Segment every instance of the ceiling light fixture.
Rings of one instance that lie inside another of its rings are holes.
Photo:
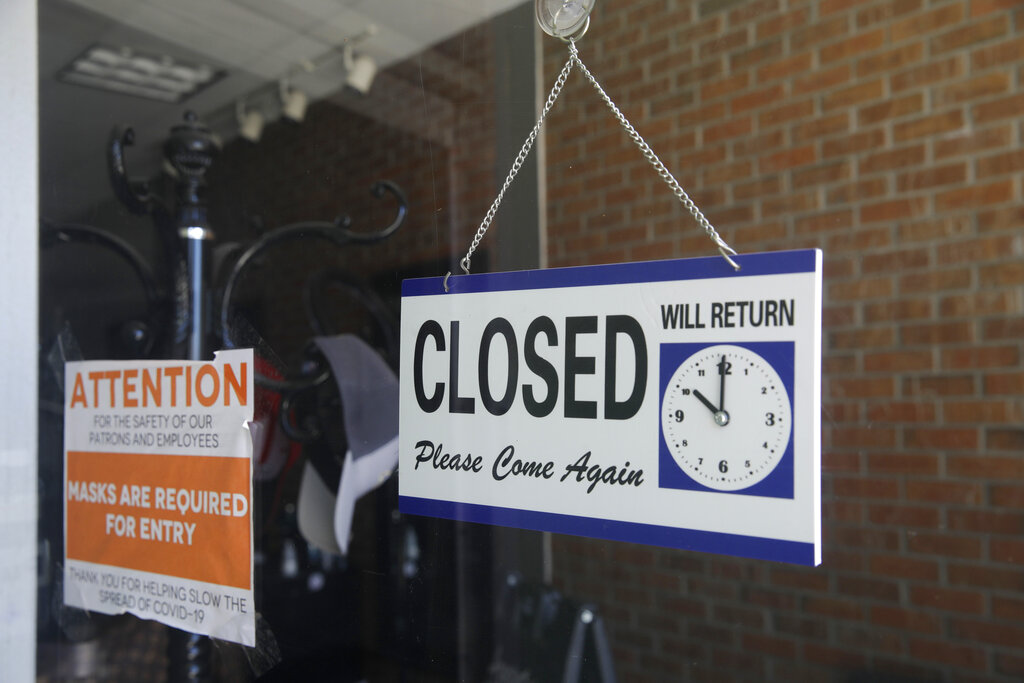
[[[129,48],[118,48],[102,45],[93,45],[57,73],[57,79],[62,82],[96,88],[171,103],[179,103],[203,89],[222,77],[224,73],[208,65],[184,63],[165,55],[148,54]]]
[[[287,79],[282,79],[279,83],[279,96],[281,101],[282,117],[287,120],[296,123],[300,123],[303,121],[308,103],[308,98],[305,92],[296,88],[291,87]]]
[[[345,82],[346,86],[362,95],[368,94],[377,72],[377,65],[373,58],[365,54],[356,56],[351,45],[346,45],[343,49],[344,65],[347,71]]]
[[[258,142],[261,136],[264,124],[264,117],[262,113],[255,109],[246,111],[244,102],[240,100],[236,103],[236,119],[238,123],[239,133],[244,139],[254,143]]]

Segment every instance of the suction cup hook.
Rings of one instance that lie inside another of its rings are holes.
[[[549,35],[564,40],[579,40],[586,32],[589,27],[589,17],[596,0],[535,0],[536,18],[543,31]]]

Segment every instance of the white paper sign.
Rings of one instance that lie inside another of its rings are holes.
[[[213,362],[171,361],[92,361],[66,364],[65,431],[65,545],[64,600],[67,605],[108,614],[129,613],[189,631],[254,646],[252,499],[252,441],[249,430],[254,411],[253,350],[220,351]]]
[[[400,508],[407,513],[814,565],[821,562],[820,476],[821,251],[805,250],[738,256],[739,273],[720,257],[453,277],[447,294],[440,278],[405,281],[402,302],[400,417]]]

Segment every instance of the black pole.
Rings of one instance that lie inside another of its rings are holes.
[[[193,112],[186,112],[184,123],[174,127],[164,146],[165,158],[177,174],[177,189],[176,226],[178,235],[185,243],[185,247],[189,295],[187,299],[187,356],[189,360],[207,360],[210,354],[209,347],[210,330],[207,301],[209,294],[207,268],[207,257],[213,234],[209,227],[205,193],[206,184],[205,175],[219,149],[209,129],[200,123]],[[212,680],[211,649],[209,638],[177,629],[171,629],[168,638],[168,683],[204,683]]]

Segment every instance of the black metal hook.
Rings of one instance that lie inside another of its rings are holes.
[[[147,182],[129,179],[126,164],[125,148],[135,144],[135,132],[130,126],[116,126],[111,133],[107,152],[109,178],[116,197],[133,213],[139,215],[153,214],[156,209],[164,209],[158,197],[152,193]]]
[[[244,251],[235,263],[225,282],[221,300],[220,313],[221,336],[224,348],[234,348],[229,325],[232,300],[237,282],[245,268],[261,253],[273,246],[294,239],[321,238],[340,247],[353,243],[366,245],[381,241],[393,234],[404,222],[408,211],[407,202],[403,192],[391,181],[377,181],[371,188],[371,193],[378,198],[383,198],[388,191],[395,197],[398,206],[395,218],[390,225],[380,231],[367,233],[348,229],[349,220],[346,216],[334,222],[316,221],[294,223],[272,230]]]
[[[96,245],[111,251],[123,259],[132,269],[141,283],[147,306],[146,320],[126,321],[120,332],[127,340],[138,346],[138,353],[146,357],[152,352],[156,339],[163,336],[163,330],[169,326],[170,299],[166,291],[159,285],[156,275],[138,251],[124,240],[101,229],[86,225],[70,223],[54,223],[44,219],[41,223],[40,245],[43,250],[61,245],[81,243]]]

